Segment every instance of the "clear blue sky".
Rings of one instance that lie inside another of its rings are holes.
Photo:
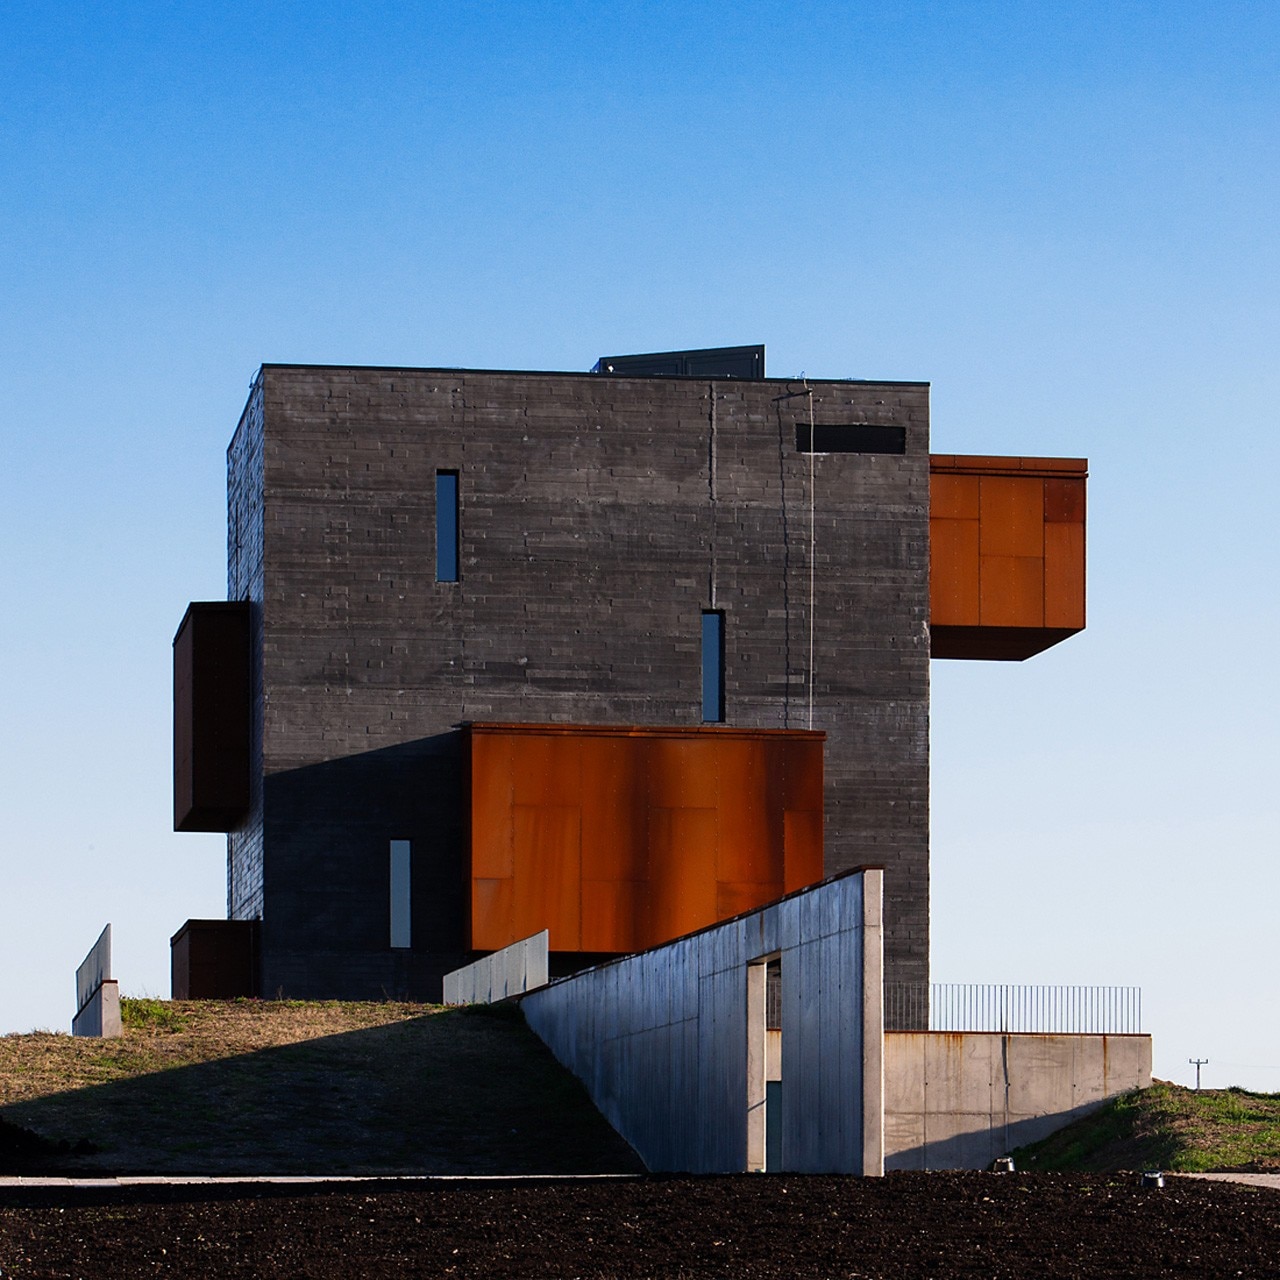
[[[187,601],[224,594],[224,447],[261,361],[586,369],[600,353],[765,341],[771,373],[931,380],[935,451],[1086,456],[1091,460],[1089,630],[1026,664],[933,664],[934,979],[1141,984],[1159,1075],[1189,1081],[1188,1057],[1208,1057],[1205,1082],[1280,1089],[1280,1022],[1276,1018],[1278,827],[1276,489],[1280,332],[1280,5],[1239,1],[1132,0],[642,4],[12,3],[0,12],[0,659],[0,839],[0,1031],[69,1025],[74,969],[106,920],[115,922],[117,973],[126,992],[168,995],[168,938],[186,918],[225,913],[223,841],[170,832],[170,640]]]

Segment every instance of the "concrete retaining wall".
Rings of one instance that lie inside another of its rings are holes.
[[[931,1032],[893,1032],[885,1034],[885,1168],[890,1169],[979,1169],[1020,1146],[1041,1139],[1111,1097],[1151,1084],[1151,1037],[1144,1035],[1070,1035]]]
[[[549,975],[549,930],[544,930],[445,975],[443,979],[443,1002],[449,1005],[489,1003],[545,986]]]
[[[769,1166],[794,1171],[880,1174],[883,1170],[882,872],[867,870],[839,876],[760,909],[646,952],[591,969],[529,994],[520,1002],[530,1026],[583,1082],[598,1107],[653,1171],[736,1172],[765,1167],[766,1140],[778,1159]],[[782,978],[781,1080],[774,1114],[766,1111],[765,960],[780,958]]]

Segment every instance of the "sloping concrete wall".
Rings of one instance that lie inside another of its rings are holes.
[[[546,985],[549,973],[549,930],[544,930],[447,974],[443,977],[443,1002],[448,1005],[492,1003]]]
[[[112,1038],[123,1034],[119,1002],[118,985],[111,977],[112,961],[111,951],[112,939],[111,926],[108,922],[76,972],[77,1000],[77,1012],[72,1021],[72,1036]]]
[[[1015,1148],[1039,1140],[1115,1095],[1151,1084],[1151,1038],[1146,1035],[1078,1035],[954,1032],[890,1032],[885,1035],[885,1165],[887,1169],[981,1169]]]
[[[767,1117],[770,1142],[779,1153],[779,1168],[795,1171],[880,1174],[883,1168],[882,872],[870,869],[841,875],[760,909],[646,952],[585,971],[525,996],[520,1002],[530,1026],[584,1083],[597,1106],[653,1171],[738,1172],[764,1165],[765,1049],[764,959],[780,956],[782,975],[782,1075],[777,1104],[781,1114]]]

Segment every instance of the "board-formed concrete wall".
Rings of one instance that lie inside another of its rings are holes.
[[[726,724],[825,730],[825,874],[874,862],[886,867],[886,957],[894,981],[928,980],[928,385],[919,383],[628,377],[580,374],[265,365],[228,453],[228,598],[251,601],[253,711],[250,815],[229,837],[228,915],[262,919],[263,994],[438,998],[441,975],[466,960],[460,722],[473,721],[700,726],[702,610],[724,612]],[[387,948],[385,849],[392,839],[412,844],[412,948]],[[458,473],[460,581],[435,581],[436,472]],[[816,424],[875,441],[895,434],[904,451],[805,453],[797,446],[812,414]]]
[[[443,1003],[451,1005],[492,1003],[541,987],[547,983],[549,974],[548,930],[543,930],[443,976]]]
[[[521,998],[527,1022],[584,1085],[604,1115],[653,1171],[740,1172],[765,1166],[765,1129],[785,1171],[880,1174],[883,1170],[882,872],[872,869],[839,876],[760,909],[651,950],[587,970]],[[782,987],[780,1116],[765,1116],[765,959],[781,961]]]
[[[1035,1142],[1117,1094],[1151,1085],[1151,1038],[1146,1035],[1013,1034],[966,1032],[890,1032],[885,1035],[885,1165],[887,1169],[982,1169],[1019,1146]]]

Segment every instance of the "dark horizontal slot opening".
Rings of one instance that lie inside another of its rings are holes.
[[[811,443],[809,423],[801,423],[797,425],[796,445],[798,452],[835,453],[866,453],[904,455],[906,450],[906,428],[899,426],[866,425],[845,425],[815,424]]]

